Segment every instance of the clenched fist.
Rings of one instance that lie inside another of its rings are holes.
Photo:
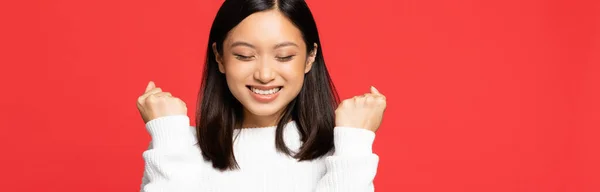
[[[181,99],[174,97],[168,92],[162,92],[162,89],[155,86],[154,82],[150,81],[146,89],[145,93],[138,98],[137,103],[137,107],[143,119],[144,123],[160,117],[172,115],[187,115],[187,108],[185,103]]]
[[[356,96],[352,98],[344,100],[338,107],[335,111],[335,120],[336,126],[342,126],[360,128],[366,129],[375,132],[379,127],[381,123],[382,119],[386,106],[386,100],[385,96],[381,94],[378,90],[371,86],[371,93],[367,93],[361,96]]]

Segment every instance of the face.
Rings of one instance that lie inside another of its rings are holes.
[[[308,53],[300,30],[276,9],[252,14],[231,30],[223,44],[223,51],[220,55],[216,50],[216,44],[213,44],[213,50],[216,56],[220,72],[225,74],[226,80],[231,93],[245,108],[244,126],[270,126],[275,124],[278,117],[289,103],[297,96],[301,89],[304,81],[304,75],[309,72],[316,56],[316,43],[313,51]]]

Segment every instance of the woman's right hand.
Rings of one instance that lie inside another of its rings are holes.
[[[137,103],[137,107],[143,119],[144,123],[146,123],[154,119],[165,116],[174,115],[187,115],[187,108],[185,102],[178,98],[173,96],[168,92],[163,92],[162,89],[155,86],[154,82],[150,81],[146,88],[145,93],[138,98]]]

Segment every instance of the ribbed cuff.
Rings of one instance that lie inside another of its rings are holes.
[[[158,149],[172,149],[174,150],[183,147],[188,147],[196,144],[195,130],[190,127],[190,121],[188,116],[184,115],[174,115],[170,116],[166,116],[157,118],[150,121],[146,123],[146,128],[152,138],[152,142],[153,148]]]
[[[334,155],[339,156],[356,156],[372,154],[372,147],[375,137],[375,133],[372,131],[366,129],[349,127],[334,127],[334,140],[335,150]]]

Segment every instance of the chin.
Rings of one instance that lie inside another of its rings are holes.
[[[248,106],[245,106],[246,109],[252,114],[258,116],[271,116],[276,115],[276,114],[284,109],[284,108],[282,105],[281,107],[274,103],[268,104],[257,103],[253,103]]]

